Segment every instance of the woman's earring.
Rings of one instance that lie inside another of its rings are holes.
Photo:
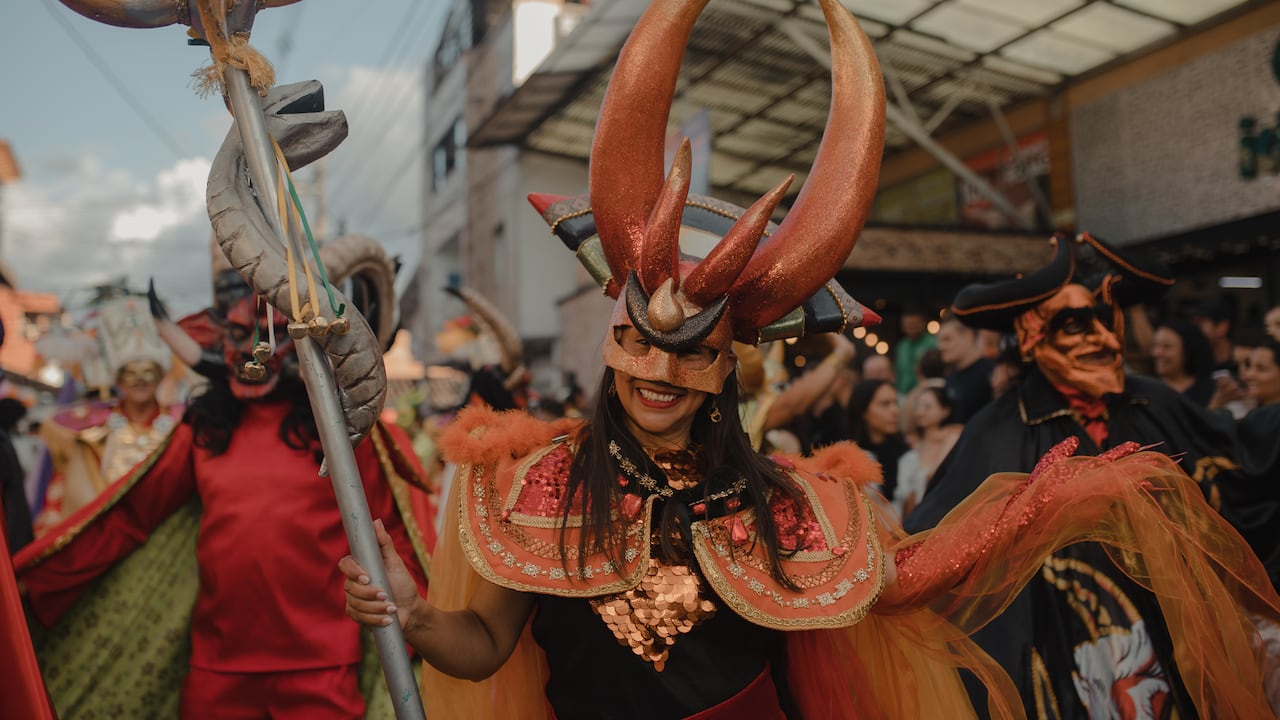
[[[718,405],[713,402],[709,414],[710,419],[712,423],[719,423],[722,419],[722,415]]]
[[[616,383],[612,382],[611,383],[606,393],[610,396],[616,396],[617,394]]]

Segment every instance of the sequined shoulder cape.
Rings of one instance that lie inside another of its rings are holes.
[[[624,547],[611,560],[602,553],[576,558],[582,517],[571,513],[562,539],[562,508],[578,425],[545,425],[523,415],[480,410],[462,415],[445,438],[445,451],[459,467],[459,537],[467,559],[478,574],[489,582],[515,590],[569,597],[593,597],[626,591],[639,584],[648,566],[655,494],[630,518],[617,507],[614,515],[623,526]],[[855,446],[845,445],[812,460],[774,459],[802,492],[803,503],[775,500],[772,508],[783,548],[804,548],[782,559],[782,568],[798,589],[787,588],[773,578],[763,544],[755,542],[752,512],[744,509],[723,517],[692,521],[693,548],[699,567],[716,594],[736,613],[755,624],[774,629],[793,630],[850,626],[862,619],[885,587],[885,562],[870,502],[859,486],[878,477],[876,465]],[[732,531],[735,521],[746,533]]]

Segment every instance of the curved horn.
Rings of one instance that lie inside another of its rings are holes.
[[[790,174],[783,182],[757,201],[740,216],[732,227],[705,258],[690,272],[685,284],[685,295],[692,303],[702,306],[727,292],[746,266],[760,241],[773,213],[795,176]]]
[[[782,225],[757,251],[732,290],[735,331],[744,336],[789,312],[836,274],[851,252],[871,206],[877,186],[879,167],[884,145],[885,107],[884,84],[872,45],[852,16],[837,0],[820,0],[829,28],[832,62],[832,100],[825,130],[809,177]]]
[[[251,287],[277,308],[290,308],[287,265],[284,250],[260,209],[254,190],[246,184],[247,171],[239,134],[233,127],[213,161],[207,188],[208,210],[217,241],[230,262]],[[374,426],[385,400],[386,378],[381,351],[371,328],[359,312],[349,312],[350,330],[346,335],[328,334],[315,339],[331,360],[348,433],[354,443],[362,439]],[[275,115],[302,97],[320,91],[318,82],[275,87],[262,102],[270,132],[278,140],[292,169],[327,154],[345,138],[347,130],[345,118],[340,112],[305,113],[294,115]],[[297,289],[303,303],[310,300],[305,282]],[[351,305],[336,289],[337,303]],[[316,305],[327,306],[327,298]]]
[[[648,221],[638,270],[642,284],[649,292],[653,292],[668,278],[672,279],[672,291],[678,289],[680,282],[678,267],[680,250],[679,245],[681,223],[684,209],[691,182],[691,146],[688,138],[684,138],[677,151],[669,174]]]
[[[618,290],[625,285],[629,271],[639,266],[646,226],[663,186],[663,149],[669,112],[685,47],[695,22],[708,0],[655,0],[640,18],[621,52],[601,108],[592,147],[589,172],[592,209],[607,260]]]
[[[508,376],[523,370],[523,346],[518,334],[504,315],[482,295],[468,288],[462,287],[450,287],[445,290],[462,300],[490,329],[494,333],[502,354],[501,367]]]
[[[321,247],[319,251],[320,257],[332,285],[339,285],[349,279],[359,279],[364,285],[352,291],[352,300],[360,300],[359,295],[365,295],[363,303],[358,302],[360,312],[369,320],[381,347],[388,349],[398,325],[398,307],[396,301],[394,284],[396,271],[394,262],[387,254],[384,248],[374,239],[363,235],[345,235]]]

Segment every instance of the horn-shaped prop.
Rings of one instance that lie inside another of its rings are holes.
[[[738,219],[730,230],[717,244],[702,262],[695,267],[685,282],[685,295],[692,303],[702,306],[727,293],[752,257],[774,211],[792,182],[795,175],[790,175],[773,190],[758,200]]]
[[[820,0],[829,29],[832,61],[832,100],[825,130],[810,173],[799,196],[776,233],[760,246],[731,291],[735,335],[743,338],[787,313],[815,292],[843,266],[868,215],[877,186],[879,168],[884,145],[885,107],[884,83],[872,45],[848,11],[835,0]]]
[[[683,213],[691,182],[691,145],[686,137],[681,143],[674,158],[672,167],[647,224],[645,241],[641,248],[640,280],[645,289],[652,292],[667,280],[671,280],[671,293],[679,288],[679,241]]]
[[[320,259],[332,284],[339,285],[351,279],[356,286],[351,290],[358,309],[373,329],[381,348],[388,349],[400,322],[394,284],[396,271],[394,261],[376,240],[362,235],[345,235],[319,248]]]
[[[216,239],[228,260],[258,294],[278,308],[290,308],[287,263],[283,247],[259,207],[255,191],[242,180],[248,175],[239,132],[233,127],[213,161],[207,191],[208,208]],[[379,342],[365,319],[357,312],[347,314],[351,330],[344,335],[328,334],[316,339],[332,363],[347,432],[354,444],[364,437],[375,424],[385,399],[386,379]],[[294,115],[279,115],[280,110],[312,106],[311,100],[323,93],[319,83],[313,81],[274,88],[262,102],[271,135],[277,138],[291,168],[298,168],[327,154],[345,138],[347,130],[345,118],[341,112],[306,112]],[[317,307],[328,307],[328,298],[310,298],[305,283],[296,284],[302,303],[311,302]],[[338,304],[351,305],[336,288],[334,292]]]
[[[620,54],[598,118],[591,154],[589,174],[592,209],[614,281],[610,288],[623,289],[630,271],[639,268],[647,227],[663,189],[663,152],[667,122],[684,49],[694,24],[708,0],[655,0],[640,18]],[[682,210],[683,197],[675,212]]]
[[[754,249],[786,187],[776,189],[756,203],[714,255],[691,275],[684,297],[706,306],[727,291],[735,338],[749,343],[757,340],[757,331],[793,311],[827,282],[843,266],[868,215],[875,191],[884,141],[885,103],[883,80],[871,43],[839,0],[820,0],[829,27],[832,51],[832,101],[826,128],[808,180],[784,222],[766,242]],[[655,0],[640,19],[621,52],[601,110],[591,154],[590,179],[591,208],[612,279],[605,287],[613,296],[625,286],[628,273],[637,269],[643,290],[656,296],[674,293],[680,280],[665,258],[673,240],[670,222],[683,211],[682,167],[678,161],[665,188],[662,182],[662,156],[667,122],[684,48],[706,0]]]
[[[518,334],[508,320],[487,298],[467,287],[447,287],[446,291],[463,301],[473,313],[481,319],[494,335],[498,343],[501,355],[500,364],[505,376],[504,385],[509,391],[522,381],[526,370],[523,360],[523,345]]]

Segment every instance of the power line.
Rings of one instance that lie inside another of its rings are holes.
[[[277,41],[278,55],[278,60],[274,63],[277,77],[284,77],[286,63],[293,48],[293,39],[298,27],[301,23],[304,11],[309,6],[306,4],[297,5],[297,10],[293,22],[287,24]]]
[[[398,22],[395,34],[387,44],[387,48],[376,67],[387,70],[397,70],[407,65],[403,61],[407,56],[411,59],[415,46],[404,41],[404,36],[413,28],[416,12],[426,4],[414,1]],[[355,102],[354,106],[347,111],[348,117],[355,118],[364,116],[365,112],[385,102],[387,85],[392,82],[390,72],[379,77]],[[378,125],[374,134],[379,135],[386,132],[402,110],[406,101],[418,94],[411,92],[402,94],[391,109],[376,114],[383,119]],[[355,180],[370,165],[368,156],[364,156],[336,183],[335,196],[342,197],[344,192],[355,184]],[[420,76],[417,83],[422,84]],[[391,62],[394,55],[395,63]],[[421,60],[416,65],[421,66]]]
[[[53,18],[57,22],[103,76],[116,90],[122,98],[167,147],[180,159],[193,156],[167,132],[162,124],[156,121],[111,69],[109,65],[88,43],[74,26],[62,15],[60,10],[54,8],[52,0],[41,3]]]
[[[390,175],[388,180],[377,195],[379,199],[377,204],[370,210],[363,215],[376,219],[379,213],[392,195],[392,190],[399,181],[412,166],[415,161],[421,161],[423,158],[422,154],[426,148],[426,135],[413,152],[407,154],[399,167]]]

